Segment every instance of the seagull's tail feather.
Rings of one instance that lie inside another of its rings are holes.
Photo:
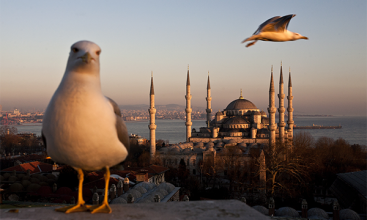
[[[253,40],[257,40],[258,35],[252,35],[251,37],[247,38],[240,43],[242,43]]]
[[[258,41],[256,40],[246,45],[246,47],[249,47],[253,45]]]

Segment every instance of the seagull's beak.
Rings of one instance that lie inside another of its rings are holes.
[[[92,59],[94,59],[90,54],[89,52],[86,53],[82,56],[77,58],[81,58],[83,62],[87,63],[87,64],[91,62]]]
[[[308,40],[308,37],[302,36],[301,39],[305,39]]]

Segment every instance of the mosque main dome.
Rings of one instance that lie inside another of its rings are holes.
[[[233,110],[250,109],[257,109],[257,108],[251,101],[241,98],[240,98],[233,101],[229,104],[228,105],[225,110]]]

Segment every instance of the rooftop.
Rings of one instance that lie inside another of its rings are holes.
[[[61,219],[99,219],[135,219],[148,220],[177,219],[197,219],[204,220],[208,219],[212,220],[221,219],[245,219],[250,220],[271,219],[243,203],[237,200],[217,200],[215,201],[203,201],[181,202],[157,203],[110,204],[113,211],[111,214],[92,214],[85,212],[66,214],[54,211],[54,209],[58,207],[30,208],[20,208],[18,213],[12,213],[7,211],[10,209],[1,209],[0,213],[1,219],[52,219],[56,220]]]

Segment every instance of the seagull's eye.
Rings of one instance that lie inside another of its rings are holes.
[[[100,55],[101,51],[102,50],[100,50],[95,53],[98,55]]]
[[[76,53],[80,50],[79,49],[75,47],[71,49],[73,50],[72,51],[75,53]]]

